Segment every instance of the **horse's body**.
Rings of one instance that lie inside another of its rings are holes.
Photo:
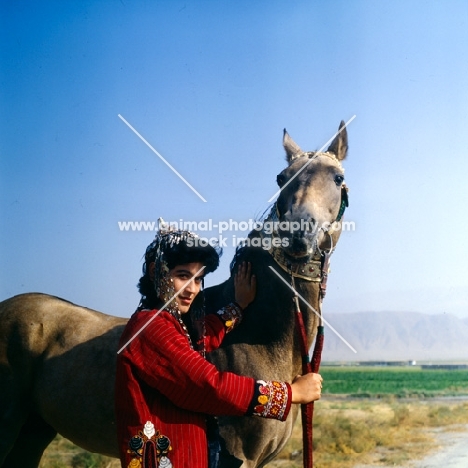
[[[14,297],[1,303],[0,327],[0,465],[14,443],[14,447],[5,466],[35,467],[44,449],[58,432],[86,449],[117,457],[113,409],[113,391],[117,343],[127,320],[114,317],[74,305],[68,302],[51,296],[39,294],[26,294]]]
[[[90,451],[118,457],[114,413],[114,384],[115,364],[119,338],[127,320],[110,316],[44,294],[23,294],[0,303],[0,468],[36,468],[44,449],[58,433]],[[248,247],[239,251],[237,260],[249,260],[257,277],[257,297],[247,310],[243,321],[236,331],[227,336],[221,348],[209,357],[221,369],[259,378],[291,381],[301,370],[301,359],[294,327],[294,312],[291,290],[276,277],[270,266],[289,282],[290,275],[279,267],[268,251],[260,247]],[[329,149],[329,153],[303,153],[285,132],[284,140],[289,166],[277,178],[283,189],[277,203],[277,219],[292,222],[303,219],[322,225],[335,221],[340,210],[342,174],[340,161],[346,156],[347,144],[346,130],[342,130]],[[297,407],[285,423],[259,418],[220,418],[221,434],[225,441],[221,467],[247,467],[262,466],[279,452],[290,436],[297,411]],[[326,248],[331,237],[336,245],[340,229],[326,235],[326,229],[318,229],[311,233],[279,231],[277,236],[288,241],[282,252],[291,264],[305,262],[317,253],[317,247]],[[232,278],[206,291],[210,311],[216,310],[234,298]],[[303,298],[318,311],[320,302],[320,283],[297,278],[296,287]],[[303,311],[310,344],[314,336],[318,318],[304,305]],[[264,234],[255,231],[250,234],[251,239],[264,240]]]

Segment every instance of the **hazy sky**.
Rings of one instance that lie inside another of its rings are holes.
[[[140,299],[135,286],[140,276],[143,252],[155,233],[119,231],[118,221],[192,220],[243,221],[261,215],[276,190],[275,177],[285,166],[281,135],[284,127],[304,150],[319,149],[337,129],[340,121],[356,116],[348,129],[350,149],[345,165],[350,202],[345,219],[355,222],[356,231],[344,233],[333,257],[325,313],[357,311],[414,311],[468,315],[468,263],[466,175],[468,171],[468,2],[462,1],[168,1],[15,1],[0,2],[1,97],[0,106],[0,300],[22,292],[42,291],[115,315],[130,316]],[[117,115],[124,118],[191,183],[208,202],[201,201],[129,128]],[[220,269],[206,280],[210,285],[226,279],[234,248],[226,248]]]

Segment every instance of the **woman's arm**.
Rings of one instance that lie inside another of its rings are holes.
[[[208,315],[205,319],[205,334],[204,338],[205,342],[204,346],[206,351],[211,351],[218,348],[221,344],[226,334],[235,328],[241,322],[243,315],[243,310],[255,299],[256,291],[256,277],[251,272],[251,264],[244,262],[239,267],[234,277],[235,297],[235,302],[229,304],[220,309],[216,314]]]

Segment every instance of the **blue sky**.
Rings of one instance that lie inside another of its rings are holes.
[[[417,311],[468,316],[468,255],[465,182],[468,169],[468,4],[464,1],[291,1],[113,1],[5,1],[0,4],[0,100],[0,300],[22,292],[44,291],[105,312],[128,317],[138,304],[137,284],[143,254],[154,233],[119,231],[118,221],[193,220],[246,220],[263,212],[276,188],[275,177],[286,166],[281,141],[284,127],[304,150],[319,149],[335,132],[341,119],[356,117],[348,128],[350,151],[345,166],[351,201],[345,219],[355,222],[356,231],[344,233],[333,257],[325,313],[361,311]],[[117,117],[121,113],[208,201],[204,203]],[[226,279],[233,247],[226,248],[220,269],[206,280],[211,285]]]

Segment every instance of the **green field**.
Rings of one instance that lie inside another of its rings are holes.
[[[417,396],[421,397],[428,396],[447,396],[468,395],[468,370],[423,370],[419,367],[380,368],[366,367],[332,367],[322,366],[320,372],[324,379],[323,388],[323,394],[345,394],[362,397],[392,395],[403,397]]]

